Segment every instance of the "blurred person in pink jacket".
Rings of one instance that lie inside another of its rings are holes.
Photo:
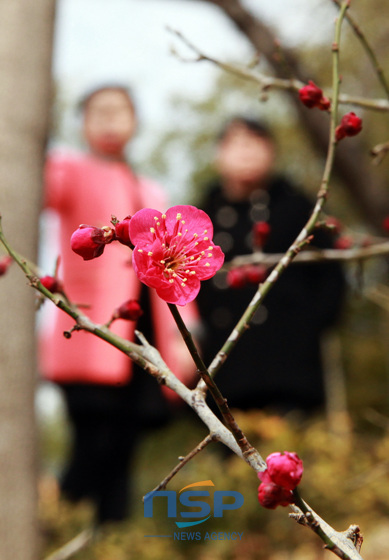
[[[126,160],[125,149],[136,129],[136,116],[132,99],[126,88],[115,84],[93,90],[82,101],[83,133],[89,148],[88,154],[53,153],[49,156],[46,169],[45,205],[58,213],[60,226],[60,274],[65,290],[71,301],[88,306],[87,313],[96,323],[106,323],[116,308],[129,299],[139,300],[144,313],[138,322],[118,320],[112,324],[112,331],[127,339],[134,340],[135,328],[143,332],[148,340],[158,348],[167,364],[182,381],[189,382],[193,379],[194,367],[167,306],[154,291],[140,284],[131,265],[131,250],[120,243],[114,243],[101,257],[85,262],[70,249],[70,236],[82,222],[99,227],[110,224],[111,214],[120,220],[146,206],[165,212],[168,206],[165,195],[158,185],[135,174]],[[163,424],[176,397],[168,388],[162,387],[121,352],[89,333],[75,332],[68,341],[63,335],[75,322],[64,313],[56,308],[53,323],[43,327],[40,345],[40,368],[45,378],[58,384],[63,391],[74,432],[72,455],[61,481],[61,491],[69,500],[91,499],[97,506],[97,522],[122,520],[126,516],[129,499],[128,469],[139,434],[145,428]],[[182,309],[188,321],[196,322],[196,308],[191,304]]]

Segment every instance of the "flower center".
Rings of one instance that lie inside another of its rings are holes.
[[[158,240],[161,244],[162,256],[158,261],[155,252],[149,251],[148,255],[153,257],[155,265],[162,270],[163,275],[171,284],[178,280],[183,288],[188,279],[192,275],[196,275],[196,268],[201,260],[205,258],[212,258],[212,248],[211,244],[206,251],[199,251],[197,248],[199,241],[208,241],[207,230],[204,230],[203,234],[193,233],[191,239],[189,234],[188,229],[184,228],[186,221],[182,219],[182,215],[179,212],[176,217],[176,223],[170,236],[166,228],[166,215],[162,215],[161,218],[155,217],[155,227],[151,227],[150,230],[154,237],[154,241]],[[208,262],[204,266],[211,266]]]

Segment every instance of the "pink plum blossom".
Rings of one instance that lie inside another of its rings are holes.
[[[296,453],[285,451],[284,453],[276,452],[268,456],[266,460],[268,474],[272,482],[289,490],[293,490],[300,483],[303,472],[303,463]]]
[[[169,208],[165,214],[149,208],[138,211],[130,220],[129,227],[131,241],[135,245],[133,255],[133,266],[139,280],[150,287],[155,288],[159,296],[168,303],[183,305],[195,299],[200,289],[200,281],[212,278],[224,263],[224,255],[220,247],[212,243],[213,229],[212,222],[206,213],[191,205],[180,205]]]

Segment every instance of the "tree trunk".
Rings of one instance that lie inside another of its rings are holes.
[[[55,0],[0,0],[0,19],[1,23],[0,50],[1,83],[0,88],[0,210],[6,235],[14,248],[30,259],[36,258],[43,162],[47,132],[51,84],[50,74]],[[0,279],[0,529],[0,559],[5,560],[36,560],[38,556],[36,512],[37,508],[36,473],[36,440],[34,414],[35,366],[34,315],[34,293],[14,263],[8,273]]]

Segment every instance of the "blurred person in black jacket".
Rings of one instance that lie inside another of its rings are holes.
[[[278,280],[258,310],[245,333],[217,375],[217,383],[230,406],[242,409],[267,408],[282,412],[299,409],[309,413],[318,410],[325,403],[325,394],[321,353],[321,334],[335,324],[340,314],[344,293],[344,279],[341,267],[337,262],[315,264],[292,264]],[[209,188],[200,206],[210,217],[214,225],[214,242],[220,245],[225,253],[227,262],[236,256],[253,253],[258,243],[258,235],[264,239],[262,250],[267,253],[282,253],[286,251],[306,223],[313,209],[313,202],[295,188],[290,180],[273,172],[276,153],[272,135],[264,125],[254,120],[237,117],[228,123],[219,137],[216,160],[219,177]],[[223,345],[256,291],[258,285],[241,279],[238,271],[236,276],[221,273],[204,283],[197,299],[204,327],[203,355],[207,366]],[[318,228],[311,243],[313,247],[328,248],[332,246],[332,236],[325,230]]]

